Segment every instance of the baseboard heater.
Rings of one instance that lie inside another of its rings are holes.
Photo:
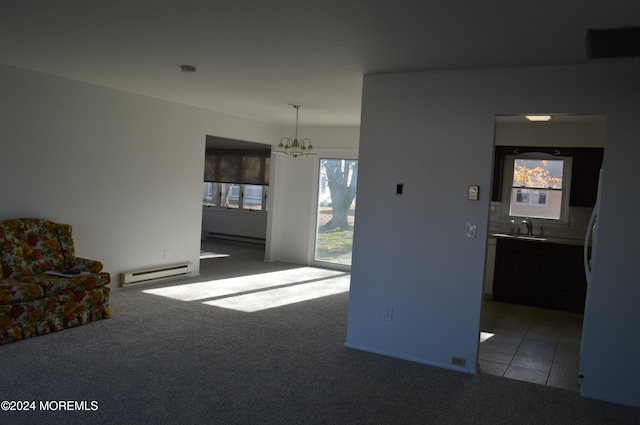
[[[261,245],[265,245],[267,241],[263,238],[260,238],[244,236],[240,236],[236,235],[219,233],[215,232],[207,232],[207,238],[222,240],[236,242],[241,242],[245,243]]]
[[[193,270],[193,263],[182,263],[173,265],[147,269],[130,272],[126,272],[122,274],[122,286],[132,285],[133,284],[144,283],[190,274]]]

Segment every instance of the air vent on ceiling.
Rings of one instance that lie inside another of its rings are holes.
[[[633,58],[640,57],[640,27],[625,27],[627,28],[609,29],[590,29],[587,33],[587,59],[593,59]]]
[[[187,73],[195,73],[196,71],[196,67],[191,65],[180,65],[181,71]]]

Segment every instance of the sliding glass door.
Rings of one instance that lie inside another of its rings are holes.
[[[356,197],[358,166],[358,161],[354,159],[334,159],[320,158],[320,169],[317,212],[317,219],[315,245],[315,261],[347,266],[351,266],[351,260],[353,236],[353,229],[355,218]]]

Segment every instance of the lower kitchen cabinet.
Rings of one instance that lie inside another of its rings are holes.
[[[498,238],[497,242],[493,289],[493,296],[494,300],[581,313],[584,311],[584,305],[586,294],[586,280],[583,267],[582,252],[582,246],[549,243],[538,241],[529,241],[514,239],[504,239]]]

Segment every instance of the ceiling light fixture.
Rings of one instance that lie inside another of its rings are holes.
[[[301,105],[289,104],[296,109],[296,116],[295,135],[293,139],[284,136],[274,151],[276,153],[291,155],[295,158],[299,156],[304,156],[317,155],[311,143],[311,139],[306,138],[298,141],[298,127],[299,111],[302,106]]]
[[[530,121],[541,122],[543,122],[550,121],[552,117],[549,115],[525,115],[525,118]]]

